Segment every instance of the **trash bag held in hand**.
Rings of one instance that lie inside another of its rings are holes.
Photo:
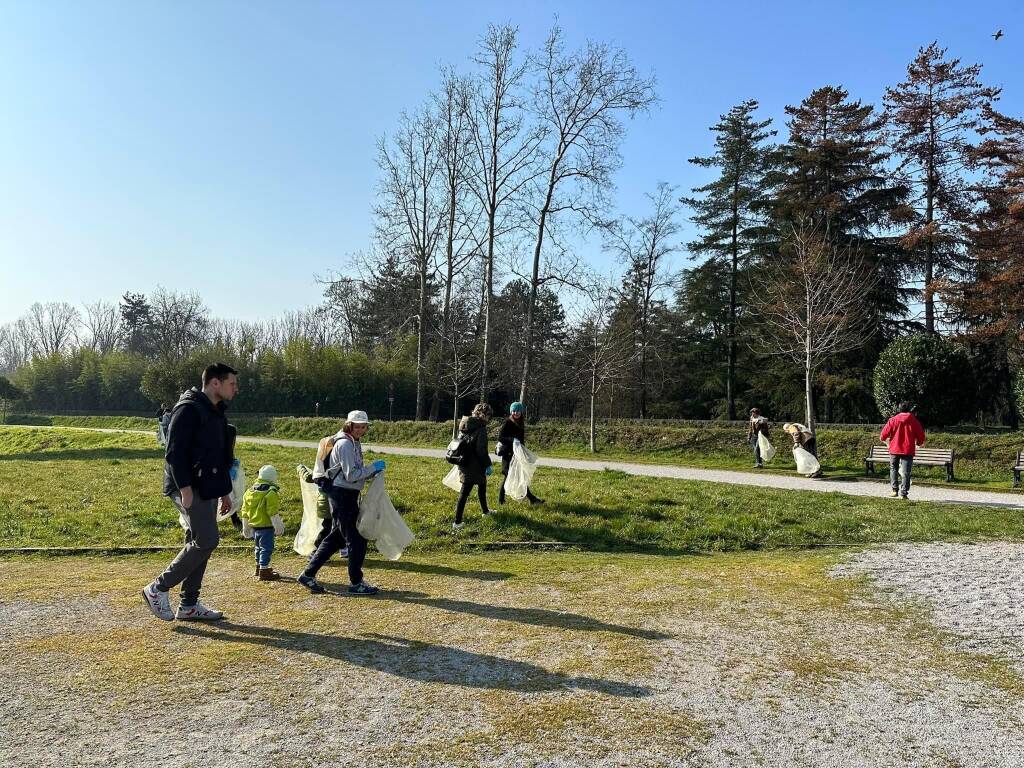
[[[309,556],[315,549],[314,543],[322,528],[322,519],[318,509],[318,496],[320,492],[314,483],[305,482],[303,469],[300,465],[297,469],[302,500],[303,512],[300,527],[295,537],[293,545],[294,551],[303,556]]]
[[[229,495],[231,500],[231,509],[226,513],[221,512],[218,506],[218,521],[221,521],[240,511],[244,495],[247,489],[246,475],[240,462],[235,468],[235,473],[232,479],[232,490]]]
[[[525,448],[520,441],[514,440],[512,458],[508,474],[504,485],[506,494],[516,500],[520,501],[526,498],[531,481],[536,470],[538,457],[532,452]]]
[[[758,434],[757,441],[761,457],[762,463],[768,463],[773,459],[777,452],[763,432]]]
[[[794,446],[793,451],[793,456],[797,466],[797,470],[800,474],[809,475],[816,473],[820,468],[820,463],[812,454],[800,446]]]
[[[383,557],[390,560],[398,560],[406,547],[414,540],[414,536],[391,502],[387,493],[383,476],[378,473],[360,501],[360,511],[357,521],[357,529],[362,536],[375,542],[375,546]]]
[[[462,483],[460,469],[458,466],[453,466],[450,472],[446,475],[442,481],[442,484],[454,491],[461,492]]]

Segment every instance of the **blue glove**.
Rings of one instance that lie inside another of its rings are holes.
[[[240,459],[235,459],[232,464],[231,468],[229,470],[229,475],[232,480],[233,481],[237,479],[238,469],[240,465]]]
[[[384,471],[386,465],[384,460],[378,460],[374,462],[372,466],[375,472],[380,472]]]
[[[490,477],[493,473],[493,466],[488,466],[485,471],[485,475]]]

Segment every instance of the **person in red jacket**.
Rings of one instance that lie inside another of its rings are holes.
[[[925,444],[926,438],[922,425],[913,413],[914,407],[909,403],[901,403],[898,413],[888,420],[880,435],[881,440],[887,443],[890,456],[890,479],[893,499],[900,495],[904,499],[908,498],[913,460],[917,447]],[[898,482],[902,474],[902,485]]]

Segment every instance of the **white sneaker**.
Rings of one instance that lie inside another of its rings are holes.
[[[223,612],[210,609],[204,606],[201,602],[197,602],[194,606],[187,606],[179,605],[175,614],[174,618],[178,620],[193,621],[213,621],[223,619]]]
[[[141,592],[142,598],[146,605],[157,618],[166,621],[173,621],[174,615],[170,607],[168,593],[160,590],[156,588],[155,583],[151,583],[144,588]]]
[[[454,523],[453,522],[452,527],[453,532],[459,531],[459,530],[463,528],[464,524],[465,523]]]

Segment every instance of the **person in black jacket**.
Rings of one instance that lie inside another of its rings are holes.
[[[498,443],[498,453],[501,459],[503,476],[502,483],[499,493],[499,504],[505,504],[505,480],[508,476],[513,453],[513,444],[516,439],[525,446],[525,408],[521,402],[513,402],[510,407],[509,417],[500,427],[497,439]],[[544,504],[543,500],[535,496],[528,487],[526,497],[532,505]]]
[[[224,363],[215,363],[203,371],[201,390],[194,387],[184,393],[174,407],[168,437],[163,489],[187,522],[184,547],[164,572],[142,590],[143,601],[156,617],[165,620],[215,620],[223,617],[222,613],[206,607],[198,600],[203,577],[210,556],[219,543],[217,520],[218,499],[224,514],[230,511],[232,484],[230,473],[233,462],[234,429],[226,420],[225,409],[238,392],[237,371]],[[168,591],[181,583],[181,600],[176,612],[171,612]]]
[[[488,451],[487,425],[493,413],[492,407],[484,402],[474,406],[471,416],[463,417],[459,425],[460,439],[465,440],[467,444],[459,468],[462,484],[454,521],[452,528],[455,532],[463,526],[463,515],[465,506],[474,485],[478,490],[478,496],[483,516],[491,514],[488,506],[487,497],[486,478],[493,473],[492,462]]]

